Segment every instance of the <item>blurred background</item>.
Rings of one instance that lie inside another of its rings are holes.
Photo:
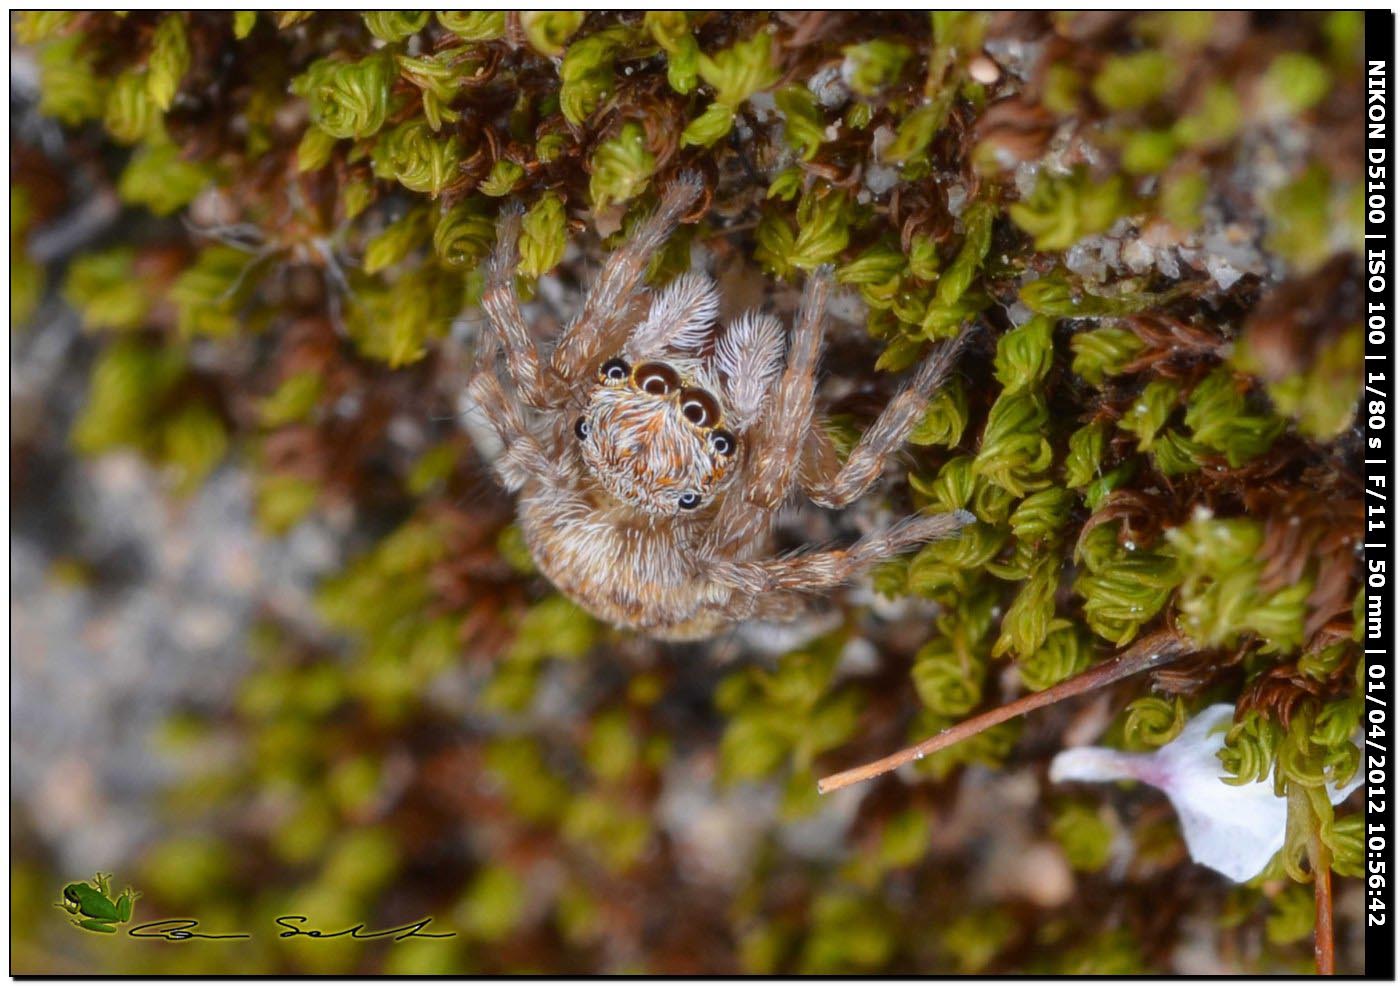
[[[80,12],[17,15],[11,26],[11,972],[16,973],[1249,973],[1310,971],[1315,892],[1276,864],[1238,887],[1188,860],[1170,804],[1148,787],[1051,785],[1048,759],[1071,742],[1161,747],[1205,704],[1237,701],[1243,724],[1223,768],[1238,778],[1269,776],[1291,736],[1295,760],[1345,772],[1354,690],[1355,381],[1359,378],[1360,14],[988,15]],[[602,258],[648,207],[656,183],[684,165],[704,171],[708,211],[655,258],[653,284],[694,265],[718,277],[728,317],[756,303],[788,319],[811,266],[840,265],[820,401],[843,448],[875,417],[923,345],[979,314],[989,325],[883,485],[845,513],[793,509],[780,527],[782,547],[845,540],[959,490],[982,522],[959,546],[886,567],[791,627],[744,627],[704,644],[659,645],[593,622],[537,575],[488,468],[492,446],[461,394],[479,324],[480,269],[502,201],[529,207],[521,273],[531,324],[547,339],[570,317]],[[819,799],[814,780],[1076,672],[1183,613],[1202,655],[1173,678],[1133,681],[1007,724],[882,780]],[[140,891],[136,921],[183,916],[249,941],[154,942],[83,932],[57,906],[63,886],[102,871]],[[1162,532],[1202,503],[1239,522],[1247,558],[1196,560]],[[427,917],[456,938],[398,943],[278,939],[274,917],[288,913],[328,930],[395,927]],[[1332,886],[1338,970],[1362,969],[1360,882],[1339,862]],[[1360,831],[1338,808],[1337,846]]]

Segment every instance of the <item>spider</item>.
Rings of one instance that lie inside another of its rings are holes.
[[[812,595],[850,581],[875,563],[933,539],[953,534],[974,518],[964,511],[913,517],[863,537],[847,548],[775,556],[771,536],[777,512],[799,490],[822,507],[839,508],[859,498],[879,476],[887,458],[902,445],[956,359],[957,341],[938,345],[842,463],[814,415],[816,374],[831,272],[823,268],[809,278],[789,340],[775,316],[750,312],[718,330],[718,292],[709,278],[687,273],[650,296],[644,315],[633,303],[648,262],[700,194],[699,178],[684,174],[665,189],[658,207],[608,259],[578,314],[564,329],[547,361],[534,344],[514,289],[520,210],[506,212],[487,271],[483,307],[488,325],[468,392],[503,443],[494,469],[507,490],[518,495],[518,522],[535,563],[560,591],[601,619],[662,640],[697,640],[749,619],[780,621],[799,616]]]

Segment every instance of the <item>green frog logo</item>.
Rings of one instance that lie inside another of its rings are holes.
[[[118,896],[113,896],[110,883],[111,875],[98,872],[95,876],[93,883],[81,882],[70,883],[63,888],[61,901],[55,904],[73,915],[73,925],[88,931],[105,934],[115,934],[118,926],[131,920],[134,904],[141,895],[128,887]]]

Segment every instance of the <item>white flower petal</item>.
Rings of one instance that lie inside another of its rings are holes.
[[[1051,781],[1102,781],[1137,780],[1157,787],[1167,795],[1179,817],[1183,836],[1192,859],[1242,883],[1260,872],[1285,842],[1287,800],[1274,794],[1272,779],[1238,786],[1226,783],[1217,753],[1234,714],[1234,706],[1218,703],[1195,716],[1175,739],[1151,754],[1132,754],[1096,746],[1063,751],[1051,761]],[[1360,770],[1347,785],[1329,790],[1333,805],[1342,802],[1361,782]]]

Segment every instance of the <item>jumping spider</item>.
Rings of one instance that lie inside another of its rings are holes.
[[[608,260],[577,317],[566,327],[546,363],[535,346],[514,290],[519,211],[506,213],[489,267],[483,305],[489,326],[469,392],[505,446],[494,467],[508,491],[517,492],[520,528],[536,564],[563,593],[600,618],[666,640],[702,639],[739,620],[788,620],[803,610],[803,597],[847,582],[882,559],[958,530],[973,518],[964,511],[908,518],[842,549],[776,557],[771,538],[776,513],[799,487],[816,504],[835,509],[858,499],[878,477],[888,456],[901,446],[956,359],[957,342],[939,344],[842,464],[814,415],[815,384],[830,270],[811,275],[785,353],[783,325],[771,315],[748,313],[717,333],[718,295],[711,281],[686,274],[652,296],[644,317],[629,312],[647,263],[700,193],[699,180],[686,175],[666,189],[658,208]],[[504,350],[504,374],[494,366]]]

